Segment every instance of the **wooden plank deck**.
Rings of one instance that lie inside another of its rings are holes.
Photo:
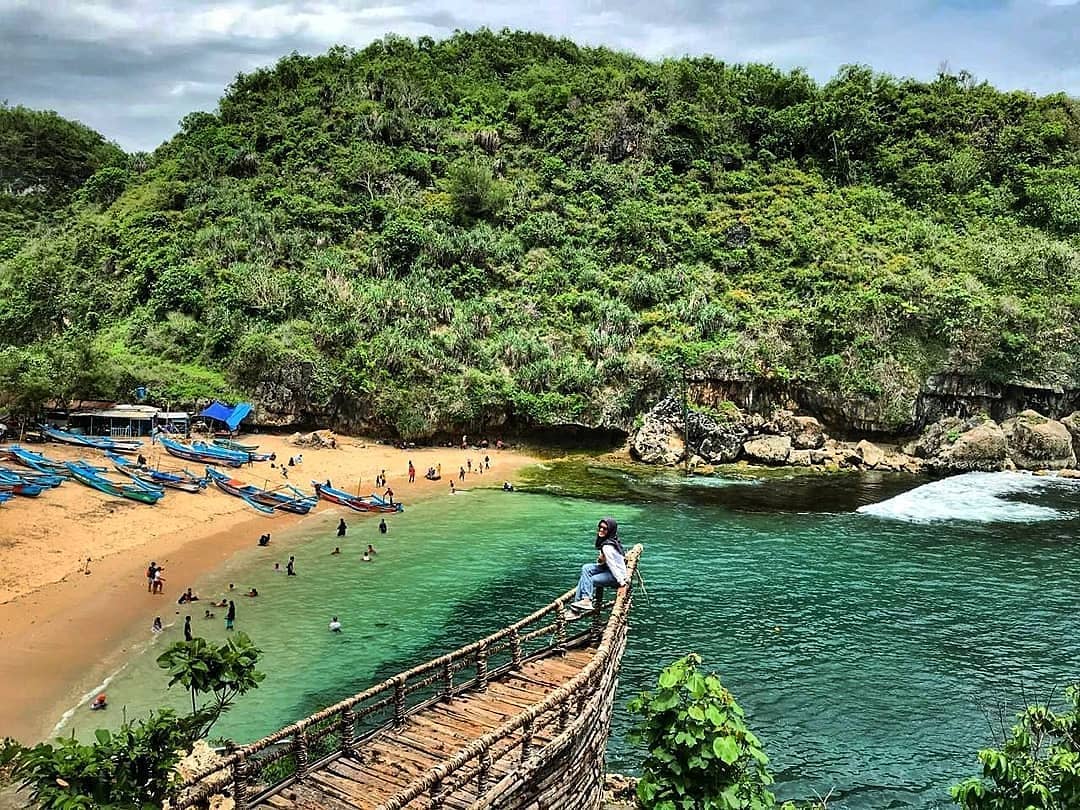
[[[472,742],[545,697],[577,674],[593,657],[595,649],[585,648],[526,663],[521,670],[505,674],[491,681],[486,692],[470,691],[455,698],[452,702],[433,705],[409,717],[401,729],[385,729],[359,747],[356,757],[341,757],[310,773],[303,782],[291,785],[255,806],[277,810],[334,810],[375,808],[441,762],[452,757]],[[492,776],[496,782],[510,766],[510,757],[494,766]],[[550,741],[550,735],[537,732],[534,745],[541,746]],[[465,807],[450,795],[445,803],[448,808]]]

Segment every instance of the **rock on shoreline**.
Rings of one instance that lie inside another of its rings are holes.
[[[673,396],[668,396],[650,410],[630,437],[630,456],[645,463],[672,466],[684,463],[693,468],[742,460],[772,466],[810,467],[825,470],[866,469],[947,474],[1014,469],[1038,471],[1075,470],[1080,452],[1080,410],[1058,422],[1029,409],[999,424],[986,416],[943,418],[900,447],[863,440],[854,443],[830,438],[817,418],[780,409],[768,416],[744,413],[728,402],[722,411],[687,409]]]

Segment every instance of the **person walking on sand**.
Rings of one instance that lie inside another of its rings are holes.
[[[146,574],[148,586],[148,592],[153,593],[154,580],[157,568],[156,561],[152,561],[149,565]]]
[[[468,458],[466,463],[468,472],[472,473],[472,463],[471,458]]]
[[[185,617],[185,621],[183,630],[184,634],[185,641],[189,642],[193,640],[193,635],[191,627],[191,615]]]
[[[408,467],[408,483],[414,483],[415,479],[416,471],[412,460],[409,460]]]
[[[165,579],[162,574],[164,569],[162,566],[158,566],[154,573],[152,594],[162,594],[165,581]]]
[[[294,556],[290,556],[287,564],[286,569],[287,576],[296,576],[295,567],[295,560]]]
[[[487,455],[485,455],[484,460],[484,464],[485,468],[490,469],[490,457]]]
[[[579,618],[594,609],[593,596],[597,586],[617,585],[622,587],[628,584],[629,578],[625,561],[625,551],[618,535],[618,525],[614,518],[606,517],[599,521],[594,545],[598,553],[596,563],[583,565],[576,593],[576,598],[564,614],[566,619],[571,620]]]
[[[337,536],[342,537],[346,536],[347,526],[343,518],[341,518],[337,527]]]
[[[450,494],[455,494],[456,490],[455,489],[455,484],[453,480],[451,479],[449,484],[450,490]]]
[[[379,532],[382,534],[386,534],[388,531],[388,526],[384,518],[381,518],[379,525]],[[451,481],[451,486],[453,485]]]
[[[466,471],[464,466],[463,466],[459,468],[459,481],[464,481],[465,479]]]
[[[235,603],[231,599],[228,604],[228,609],[225,618],[225,622],[226,630],[229,631],[233,630],[236,612]]]

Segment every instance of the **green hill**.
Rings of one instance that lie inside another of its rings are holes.
[[[885,403],[898,429],[927,374],[948,370],[991,382],[1023,381],[1077,388],[1080,377],[1080,105],[1068,97],[1004,93],[961,73],[919,83],[849,66],[823,86],[801,73],[699,58],[657,62],[533,34],[483,31],[438,42],[388,37],[358,52],[338,47],[319,57],[287,56],[274,67],[236,78],[214,114],[191,113],[176,136],[144,160],[90,173],[59,221],[20,236],[0,266],[0,361],[0,386],[16,404],[32,402],[41,392],[125,396],[137,383],[174,402],[201,396],[254,396],[268,411],[350,427],[389,428],[410,437],[503,424],[525,428],[570,423],[624,427],[686,368],[706,375],[790,381],[851,402]]]

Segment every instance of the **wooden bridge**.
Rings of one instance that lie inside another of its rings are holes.
[[[592,810],[600,805],[605,753],[620,662],[625,646],[633,590],[628,586],[606,604],[600,591],[591,618],[568,624],[562,614],[574,595],[572,590],[527,617],[483,639],[397,675],[224,757],[221,761],[189,778],[181,787],[177,810],[203,805],[212,794],[232,795],[238,810],[256,807],[278,810],[369,808],[381,810],[417,809],[543,808],[547,810]],[[626,557],[632,577],[642,549],[639,544]]]

